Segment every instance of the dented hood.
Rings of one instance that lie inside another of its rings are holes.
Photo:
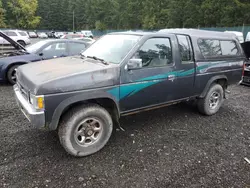
[[[42,95],[73,91],[103,87],[110,86],[116,84],[117,79],[119,75],[119,65],[111,64],[105,65],[95,60],[89,59],[83,59],[79,57],[67,57],[65,58],[61,58],[33,63],[25,65],[19,67],[17,71],[17,79],[18,83],[22,85],[25,89],[36,95]]]

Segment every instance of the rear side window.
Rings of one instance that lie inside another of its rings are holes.
[[[181,35],[177,35],[178,43],[179,43],[179,47],[181,58],[183,64],[190,62],[193,63],[191,62],[192,58],[191,43],[189,38],[187,37],[189,36]]]
[[[207,58],[217,57],[222,56],[237,56],[239,53],[239,51],[235,42],[235,41],[226,40],[222,40],[204,39],[199,39],[198,42],[199,47],[203,56]]]
[[[17,36],[17,34],[15,32],[9,31],[5,33],[9,36]]]
[[[22,36],[27,36],[25,32],[17,32]]]
[[[206,57],[212,57],[221,56],[222,54],[221,48],[220,45],[220,41],[218,40],[199,39],[198,42],[199,47],[203,56]]]
[[[222,55],[226,55],[226,56],[230,55],[228,56],[234,55],[238,55],[239,52],[235,42],[233,41],[220,41],[221,45],[222,53]]]

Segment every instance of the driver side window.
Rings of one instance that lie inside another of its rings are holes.
[[[172,50],[170,40],[169,38],[150,38],[152,39],[148,39],[136,53],[134,57],[134,58],[138,59],[142,59],[142,67],[148,68],[155,67],[167,66],[172,64],[173,63],[172,56]]]

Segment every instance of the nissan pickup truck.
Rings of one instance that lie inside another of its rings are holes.
[[[20,66],[17,70],[17,83],[14,87],[15,96],[21,110],[34,127],[44,129],[57,130],[61,144],[68,153],[74,156],[86,156],[94,153],[102,149],[110,138],[114,125],[119,125],[119,117],[191,100],[196,100],[199,112],[210,117],[219,111],[228,92],[227,87],[232,84],[237,84],[241,80],[243,66],[246,59],[242,47],[235,36],[227,33],[186,29],[168,29],[155,32],[125,32],[108,34],[102,37],[85,50],[80,56],[68,57],[42,61],[37,63]]]

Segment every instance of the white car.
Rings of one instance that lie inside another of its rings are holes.
[[[39,33],[38,36],[40,38],[48,38],[48,35],[45,33]]]
[[[82,34],[86,37],[94,38],[93,37],[93,33],[89,30],[82,30],[81,33]]]
[[[80,40],[88,43],[91,44],[95,42],[95,40],[91,38],[85,37],[81,38],[73,38],[76,40]]]
[[[242,32],[236,31],[224,31],[227,33],[231,33],[235,35],[236,35],[236,36],[240,43],[244,43],[244,37]]]
[[[32,41],[30,41],[28,33],[24,31],[18,30],[6,30],[2,31],[2,32],[16,42],[17,42],[23,46],[25,46],[32,43],[30,42]],[[1,37],[0,38],[0,44],[5,45],[9,45],[10,43]]]
[[[55,32],[55,37],[58,38],[62,37],[64,34],[63,32]]]

